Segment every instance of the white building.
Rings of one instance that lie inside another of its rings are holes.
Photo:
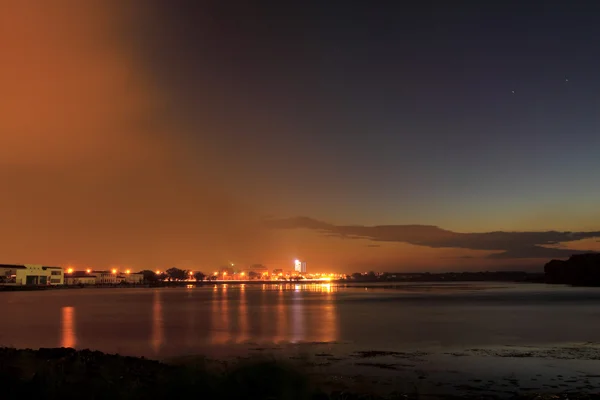
[[[65,285],[92,285],[96,284],[97,278],[96,274],[83,271],[73,271],[75,272],[65,274]]]
[[[31,264],[27,264],[25,265],[0,265],[0,283],[6,284],[23,285],[64,285],[64,273],[62,268]]]
[[[117,273],[110,271],[93,271],[92,273],[96,275],[97,279],[96,280],[96,284],[117,284],[121,282],[121,279]]]
[[[139,284],[143,283],[144,277],[144,275],[140,273],[127,273],[123,275],[121,275],[121,277],[123,282],[131,284]]]

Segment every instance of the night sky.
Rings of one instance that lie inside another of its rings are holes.
[[[506,269],[540,269],[548,258],[565,258],[576,251],[600,249],[600,6],[591,2],[404,2],[300,1],[278,2],[63,0],[48,2],[5,0],[0,17],[1,78],[3,95],[0,99],[0,254],[3,262],[139,268],[177,266],[211,271],[215,265],[260,263],[284,268],[300,257],[311,268],[345,272],[381,269],[392,271]]]

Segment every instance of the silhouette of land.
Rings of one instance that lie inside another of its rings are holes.
[[[577,286],[600,286],[600,253],[589,253],[587,254],[580,254],[571,256],[568,260],[552,260],[545,265],[544,269],[547,284],[565,284]]]
[[[458,272],[436,273],[377,273],[373,272],[365,273],[355,273],[346,281],[367,282],[466,282],[489,281],[512,282],[521,282],[544,283],[544,273],[531,273],[520,271],[499,271],[493,272]]]

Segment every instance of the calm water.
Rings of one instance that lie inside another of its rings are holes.
[[[229,285],[193,288],[131,289],[90,289],[0,293],[0,298],[4,305],[0,327],[0,345],[20,347],[54,347],[59,346],[94,349],[125,354],[159,357],[201,353],[206,350],[229,347],[233,344],[256,343],[342,342],[366,349],[398,349],[453,348],[504,345],[548,344],[596,341],[600,340],[600,290],[534,285],[506,285],[494,283],[471,284],[406,284],[401,290],[325,285]]]

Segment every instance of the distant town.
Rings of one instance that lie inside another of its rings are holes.
[[[256,264],[249,267],[239,267],[232,263],[225,267],[221,267],[212,273],[175,268],[151,270],[144,270],[136,272],[129,269],[113,268],[108,270],[80,269],[69,267],[48,266],[31,264],[15,265],[0,264],[0,286],[58,286],[62,285],[75,286],[100,285],[104,286],[115,285],[134,285],[151,284],[163,282],[201,282],[205,281],[218,282],[275,281],[330,281],[348,279],[347,275],[330,273],[307,273],[306,262],[295,260],[289,270],[279,269],[271,270],[260,264]]]
[[[47,266],[30,264],[16,265],[0,264],[0,288],[27,286],[32,287],[73,286],[93,286],[142,285],[151,286],[180,283],[184,284],[208,282],[215,283],[246,283],[271,281],[284,282],[323,282],[358,283],[377,282],[381,283],[398,282],[443,282],[488,281],[533,283],[568,284],[578,286],[600,286],[600,254],[591,253],[574,255],[566,261],[552,260],[545,265],[544,272],[536,273],[517,271],[475,272],[419,273],[358,272],[351,274],[342,274],[307,271],[307,262],[296,260],[290,264],[289,270],[279,269],[272,270],[261,264],[240,267],[232,263],[208,273],[199,271],[175,268],[135,271],[129,269],[113,268],[109,270],[79,269],[71,267]]]

